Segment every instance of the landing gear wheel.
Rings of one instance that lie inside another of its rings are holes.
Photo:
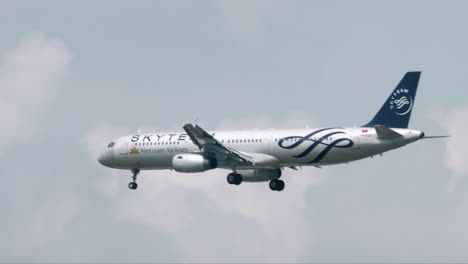
[[[227,181],[229,184],[240,185],[242,183],[243,179],[242,175],[234,173],[230,173],[230,175],[229,173],[227,177]]]
[[[284,189],[285,185],[284,181],[276,179],[272,180],[271,180],[269,184],[270,189],[274,191],[282,191]]]
[[[227,178],[227,182],[230,184],[235,184],[236,180],[235,182],[236,178],[234,173],[229,173],[231,174],[228,174]]]
[[[236,174],[236,182],[233,184],[238,185],[240,185],[242,183],[243,179],[242,175],[238,174]]]
[[[278,184],[278,180],[274,179],[275,180],[271,180],[269,183],[269,188],[273,191],[275,191],[277,188]]]
[[[133,175],[132,176],[132,183],[131,181],[128,185],[129,189],[133,189],[131,190],[137,189],[138,185],[136,182],[137,176],[139,174],[140,170],[138,169],[132,169],[131,171]]]
[[[278,180],[277,187],[276,191],[282,191],[284,189],[285,185],[284,181],[280,180]]]

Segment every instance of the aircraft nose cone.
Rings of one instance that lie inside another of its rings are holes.
[[[97,159],[97,160],[100,164],[104,165],[105,160],[103,156],[103,154],[100,154]]]
[[[112,153],[109,151],[105,151],[98,156],[97,161],[101,164],[105,166],[109,166],[110,163],[112,158]]]

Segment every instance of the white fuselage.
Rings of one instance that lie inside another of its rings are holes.
[[[391,150],[419,140],[423,135],[422,131],[396,128],[392,129],[403,136],[397,139],[384,139],[378,138],[375,128],[352,127],[354,128],[331,128],[284,130],[256,130],[234,131],[214,131],[209,133],[225,146],[234,149],[251,156],[257,161],[253,164],[249,163],[238,163],[234,164],[228,161],[218,160],[218,168],[235,169],[279,168],[301,166],[318,166],[345,163],[365,158]],[[109,167],[121,169],[172,169],[172,160],[175,155],[183,153],[199,153],[200,149],[192,141],[185,132],[179,133],[136,134],[119,138],[116,142],[103,153],[99,159],[102,164]]]

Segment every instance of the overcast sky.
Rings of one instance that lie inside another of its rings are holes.
[[[462,138],[468,133],[468,1],[308,1],[246,0],[192,1],[0,1],[0,165],[3,180],[0,195],[0,262],[284,262],[468,262],[468,142]],[[228,185],[222,170],[199,174],[181,174],[163,171],[141,172],[138,191],[129,191],[130,172],[112,170],[97,163],[96,156],[113,138],[138,131],[179,130],[184,124],[195,120],[207,129],[301,128],[307,126],[349,126],[365,124],[371,119],[406,71],[423,71],[410,126],[432,135],[451,135],[451,139],[423,140],[379,157],[321,169],[307,168],[301,171],[285,170],[286,190],[280,193],[269,191],[267,183]]]

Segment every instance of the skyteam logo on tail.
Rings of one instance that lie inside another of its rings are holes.
[[[390,109],[396,114],[402,116],[408,114],[411,110],[413,106],[413,99],[411,95],[410,96],[409,91],[410,90],[401,88],[401,89],[396,90],[392,95],[389,104],[390,102]]]

